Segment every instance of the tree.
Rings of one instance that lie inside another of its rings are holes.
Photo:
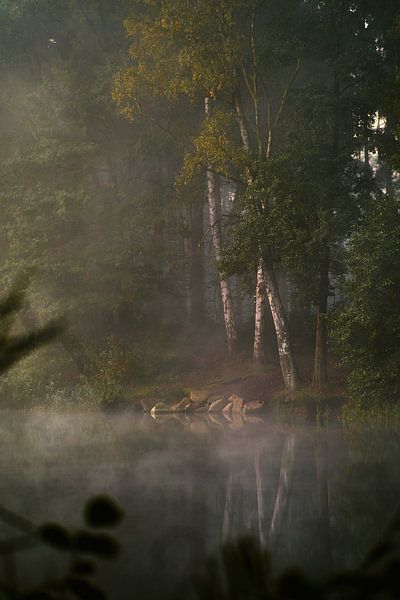
[[[253,177],[254,198],[247,194],[242,209],[247,218],[236,230],[237,242],[230,254],[249,260],[258,245],[265,256],[273,257],[273,263],[289,273],[295,293],[307,299],[316,312],[313,384],[319,386],[327,382],[327,333],[328,299],[331,288],[330,282],[336,274],[341,247],[356,225],[360,211],[376,185],[369,163],[369,154],[377,143],[373,123],[378,108],[375,71],[384,68],[384,60],[376,44],[376,29],[367,27],[363,3],[331,2],[309,2],[304,9],[302,25],[311,35],[298,50],[304,61],[298,83],[289,87],[285,99],[285,109],[275,135],[274,150],[258,161]],[[301,28],[295,29],[300,40]]]
[[[127,19],[125,24],[131,43],[129,52],[131,61],[127,68],[120,71],[115,81],[114,98],[124,115],[131,119],[140,114],[145,114],[153,121],[155,116],[150,114],[146,105],[149,98],[164,98],[175,103],[184,102],[185,109],[190,115],[190,105],[203,106],[204,116],[203,121],[205,129],[214,130],[217,122],[212,106],[216,91],[232,77],[229,52],[233,49],[227,46],[225,54],[218,55],[221,48],[218,36],[229,31],[230,24],[224,21],[226,13],[212,13],[218,18],[211,24],[210,6],[187,3],[179,0],[175,2],[160,2],[158,6],[151,2],[142,2],[143,12],[141,19]],[[206,175],[210,228],[217,265],[220,261],[223,244],[220,212],[219,185],[216,172],[217,167],[209,152],[204,167]],[[231,354],[236,351],[237,335],[232,293],[229,281],[220,275],[219,279],[228,350]],[[215,41],[206,47],[198,42],[207,38]],[[228,3],[222,3],[220,9],[233,12]]]
[[[398,375],[400,364],[400,319],[398,298],[400,291],[400,208],[398,199],[382,194],[364,213],[361,225],[350,241],[347,256],[349,276],[344,285],[346,301],[343,311],[338,314],[332,324],[332,333],[336,348],[344,365],[350,369],[349,388],[351,397],[359,402],[377,401],[385,403],[398,400],[400,391]]]
[[[114,95],[121,109],[128,117],[143,106],[142,94],[161,96],[176,102],[182,95],[198,107],[205,97],[206,116],[195,135],[192,152],[188,152],[182,175],[188,179],[198,167],[207,171],[211,221],[218,263],[221,246],[216,225],[215,197],[214,171],[239,182],[241,186],[252,187],[252,163],[257,158],[270,156],[274,139],[274,130],[280,121],[288,91],[298,71],[298,60],[291,59],[282,66],[281,62],[273,74],[275,79],[285,71],[285,82],[281,90],[272,88],[269,98],[264,87],[264,100],[259,99],[262,87],[261,72],[258,67],[258,43],[262,44],[260,53],[263,60],[269,49],[260,42],[265,38],[264,23],[269,6],[263,10],[261,17],[257,14],[259,26],[255,28],[256,6],[245,2],[189,3],[178,0],[174,3],[168,2],[153,3],[140,23],[128,20],[127,27],[132,43],[130,50],[132,63],[118,75]],[[260,253],[258,249],[255,354],[261,360],[262,330],[262,295],[267,294],[273,314],[283,375],[287,386],[294,390],[299,384],[299,378],[292,353],[286,319],[278,291],[272,262],[262,267]],[[225,283],[221,276],[221,287],[225,312],[225,321],[229,340],[231,328],[229,293],[222,291]],[[253,122],[245,115],[243,96],[251,105],[254,115],[255,134],[250,134],[249,127]],[[273,2],[274,18],[279,18],[277,7]],[[276,21],[269,25],[271,33]],[[272,100],[276,102],[273,113]],[[239,134],[239,144],[234,137]],[[286,43],[289,36],[285,29]],[[292,25],[297,17],[293,14]]]
[[[136,377],[159,368],[161,356],[187,323],[185,278],[190,258],[181,251],[184,235],[182,223],[185,206],[178,202],[173,183],[177,160],[171,151],[171,142],[141,118],[133,126],[118,115],[111,97],[112,76],[127,45],[122,24],[127,8],[124,2],[41,2],[2,2],[0,8],[2,89],[0,93],[1,173],[2,184],[0,195],[3,219],[0,226],[2,255],[1,286],[6,289],[18,271],[34,270],[35,274],[29,294],[29,304],[22,317],[39,326],[50,303],[52,315],[67,314],[74,324],[72,333],[85,340],[84,346],[94,350],[77,359],[78,344],[69,344],[67,353],[59,343],[57,349],[65,371],[70,377],[70,353],[74,355],[74,370],[93,372],[96,356],[109,346],[110,335],[118,338],[119,344],[131,356],[130,371]],[[140,338],[146,332],[145,344]]]

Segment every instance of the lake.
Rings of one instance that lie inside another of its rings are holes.
[[[201,570],[207,557],[216,554],[223,543],[243,535],[252,535],[272,551],[274,568],[279,570],[290,565],[298,565],[313,577],[322,577],[336,570],[357,565],[372,545],[378,542],[397,506],[400,495],[400,430],[363,425],[342,427],[339,423],[319,425],[304,419],[275,415],[229,421],[221,416],[194,418],[179,416],[156,419],[127,410],[119,412],[87,411],[70,413],[41,410],[27,411],[2,411],[0,423],[1,504],[37,524],[55,521],[78,527],[82,526],[82,509],[87,498],[100,493],[114,496],[126,512],[125,520],[115,532],[122,546],[122,553],[115,561],[103,561],[100,579],[112,598],[156,598],[187,590],[191,575]],[[17,558],[18,580],[22,588],[61,571],[63,562],[54,551],[23,550]],[[15,533],[10,525],[0,524],[1,539],[11,538]]]

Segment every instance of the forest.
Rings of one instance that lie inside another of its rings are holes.
[[[36,326],[53,317],[66,316],[70,330],[56,346],[29,359],[2,384],[8,395],[46,397],[74,386],[79,394],[113,396],[146,384],[215,376],[215,364],[237,364],[233,369],[270,368],[288,391],[327,385],[329,371],[336,366],[350,396],[362,402],[398,399],[399,335],[398,295],[400,280],[398,185],[399,71],[400,8],[397,2],[284,0],[196,2],[176,1],[27,1],[1,2],[1,111],[2,289],[8,291],[19,277],[30,288],[20,327]]]
[[[116,525],[126,515],[118,540],[134,558],[137,590],[144,600],[178,590],[181,598],[363,598],[398,597],[397,559],[390,558],[382,587],[376,569],[393,549],[381,541],[393,527],[398,537],[400,377],[400,0],[50,0],[0,0],[0,375],[0,429],[3,446],[0,468],[6,489],[0,505],[0,538],[15,526],[25,538],[0,543],[0,558],[4,558],[5,582],[0,578],[0,598],[104,598],[88,581],[96,565],[88,566],[85,556],[114,557],[114,541],[96,529]],[[42,555],[24,571],[31,595],[17,594],[16,555],[32,545],[32,536],[71,558],[65,578],[50,577],[51,563]],[[126,565],[99,571],[110,598],[126,598],[133,575]],[[208,569],[194,596],[179,585],[205,563]],[[306,578],[339,572],[326,588],[317,588]],[[36,563],[52,583],[36,589],[33,582]],[[80,530],[76,516],[90,497],[84,516],[90,531]],[[205,559],[221,551],[224,575]],[[299,564],[305,573],[288,571],[280,580],[273,578],[290,564]],[[382,542],[367,560],[367,550]],[[247,593],[237,592],[245,579]]]

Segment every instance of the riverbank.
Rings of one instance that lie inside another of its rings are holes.
[[[186,405],[188,410],[197,410],[190,402],[192,398],[198,398],[198,410],[206,411],[207,398],[212,400],[208,404],[218,399],[226,400],[225,404],[221,401],[220,406],[222,411],[226,407],[230,398],[240,398],[244,405],[258,405],[257,410],[262,411],[280,407],[312,416],[318,413],[329,413],[339,418],[345,402],[345,372],[334,365],[329,366],[329,383],[322,387],[316,388],[310,385],[306,385],[296,392],[288,392],[283,386],[279,365],[273,364],[261,367],[249,362],[235,361],[221,363],[219,374],[213,369],[207,372],[187,374],[173,381],[167,381],[152,385],[131,387],[126,393],[128,402],[133,402],[138,409],[152,410],[163,412],[183,410]],[[310,361],[304,360],[300,370],[304,373],[303,381],[307,381],[306,374],[310,372]]]

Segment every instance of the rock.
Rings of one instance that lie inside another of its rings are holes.
[[[207,402],[206,402],[200,406],[199,407],[195,409],[195,413],[205,413],[209,410],[209,406]]]
[[[224,422],[224,419],[222,415],[218,413],[207,413],[207,417],[210,424],[215,425],[219,426],[217,427],[222,427]]]
[[[235,413],[241,413],[243,410],[244,402],[242,398],[234,394],[229,397],[228,401],[232,404],[232,412]]]
[[[190,402],[189,398],[186,397],[171,406],[170,410],[174,412],[185,412],[186,407],[190,404]]]
[[[230,421],[229,427],[232,429],[239,429],[243,427],[244,426],[244,422],[243,418],[242,413],[232,413],[232,417]]]
[[[161,413],[167,413],[171,412],[171,410],[169,406],[164,402],[159,402],[150,410],[150,414],[153,415]]]
[[[245,413],[250,412],[254,412],[259,410],[263,408],[264,404],[264,401],[259,400],[255,400],[255,401],[246,402],[244,406]]]
[[[212,401],[208,408],[208,412],[219,412],[223,410],[227,403],[227,401],[224,397],[219,397]]]
[[[156,413],[150,413],[152,420],[158,423],[165,423],[172,420],[174,418],[173,417],[170,412],[160,412]]]
[[[140,400],[140,402],[143,408],[144,412],[150,412],[153,407],[158,403],[165,403],[164,399],[156,398],[152,397],[154,398],[144,398]]]
[[[207,398],[207,402],[209,405],[216,401],[217,400],[224,399],[225,401],[228,397],[228,394],[218,393],[220,394],[215,394],[210,396]]]
[[[186,427],[187,423],[187,417],[180,413],[176,413],[176,414],[171,415],[171,418],[185,427]]]
[[[224,408],[223,407],[222,412],[224,415],[230,413],[232,410],[233,406],[233,402],[228,402]]]
[[[204,407],[207,411],[209,405],[208,400],[194,405],[195,407],[196,412],[198,411],[196,410],[204,409]]]
[[[199,390],[192,390],[190,394],[190,401],[195,404],[201,403],[206,401],[207,400],[209,396],[209,392],[206,390],[197,389]]]

